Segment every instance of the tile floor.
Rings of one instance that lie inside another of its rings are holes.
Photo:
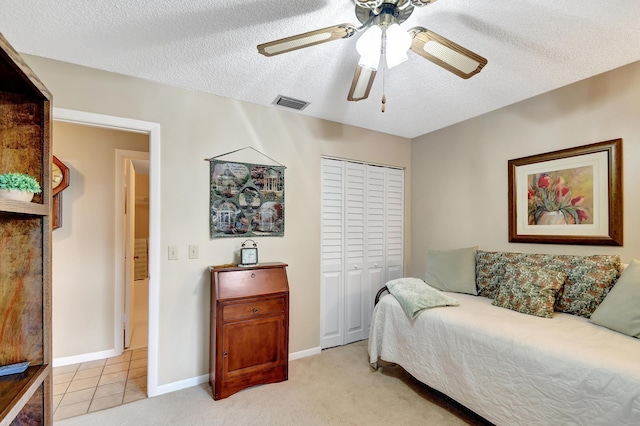
[[[108,408],[146,398],[147,368],[147,348],[128,350],[118,357],[53,368],[53,397],[54,421],[60,420]]]

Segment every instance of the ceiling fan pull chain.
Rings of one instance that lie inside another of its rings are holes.
[[[382,65],[382,91],[381,108],[381,112],[384,113],[386,108],[386,97],[385,93],[386,87],[386,57],[387,53],[386,48],[386,29],[384,29],[382,37],[382,52],[383,60],[381,61]]]
[[[381,108],[381,112],[384,113],[386,108],[386,97],[385,93],[386,87],[386,67],[384,64],[382,67],[382,97],[381,101],[382,103]]]

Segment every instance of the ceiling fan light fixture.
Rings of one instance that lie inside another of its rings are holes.
[[[487,63],[485,58],[423,27],[414,27],[407,31],[399,26],[411,16],[415,7],[424,7],[437,0],[354,0],[356,17],[362,25],[357,27],[353,24],[341,24],[257,45],[258,53],[267,56],[272,56],[351,36],[356,33],[362,33],[356,43],[356,49],[360,56],[347,98],[350,101],[361,101],[369,96],[382,55],[385,56],[386,68],[390,69],[406,61],[408,49],[437,65],[462,78],[467,79],[480,72]],[[382,81],[382,112],[385,111],[386,98]],[[305,104],[301,101],[294,100],[287,102],[295,107]],[[288,103],[279,101],[275,104],[282,105]]]
[[[408,32],[399,25],[397,24],[393,24],[385,29],[386,38],[385,45],[385,56],[388,68],[390,69],[404,62],[408,59],[407,52],[411,46],[412,39]]]
[[[358,40],[356,44],[356,48],[361,57],[359,61],[359,65],[364,68],[374,71],[378,69],[381,54],[382,44],[382,30],[379,26],[375,25],[367,29]]]

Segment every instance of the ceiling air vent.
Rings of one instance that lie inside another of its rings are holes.
[[[279,94],[273,102],[274,105],[280,106],[286,108],[294,109],[300,111],[307,107],[310,104],[307,102],[295,99],[280,95]]]

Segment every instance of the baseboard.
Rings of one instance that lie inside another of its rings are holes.
[[[54,358],[53,361],[53,367],[58,367],[92,361],[113,357],[121,355],[121,352],[116,351],[115,349],[111,349],[111,350],[89,353],[74,356]]]
[[[204,383],[208,383],[209,379],[209,374],[208,374],[192,378],[170,383],[165,385],[159,385],[157,388],[157,393],[153,396],[158,396],[164,394],[180,390],[199,385]]]
[[[309,356],[316,355],[321,353],[321,347],[316,347],[314,348],[313,348],[289,354],[289,361],[304,358]]]
[[[199,385],[204,383],[208,383],[209,379],[209,374],[170,383],[165,385],[161,385],[157,387],[157,391],[154,396],[158,396],[164,394],[180,390]],[[289,361],[318,354],[322,351],[320,347],[317,347],[289,354]]]

